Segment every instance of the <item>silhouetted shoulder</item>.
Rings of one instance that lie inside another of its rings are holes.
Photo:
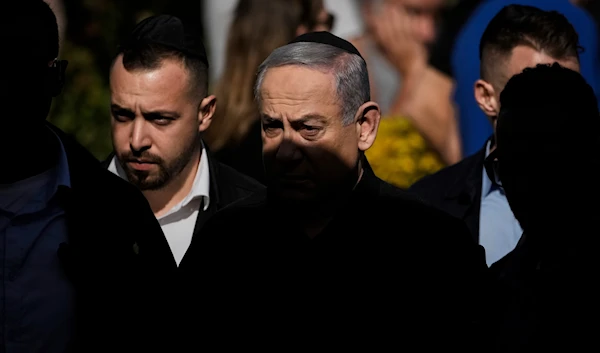
[[[165,264],[165,268],[176,267],[171,252],[157,220],[152,211],[148,202],[141,192],[133,185],[104,168],[96,158],[73,138],[52,125],[48,124],[49,128],[53,130],[60,139],[66,152],[71,182],[68,211],[69,216],[79,228],[91,227],[86,231],[76,232],[71,235],[71,240],[75,239],[87,243],[99,252],[116,253],[132,249],[133,244],[141,248],[156,265]]]
[[[426,202],[432,202],[446,195],[450,190],[458,185],[466,182],[469,178],[476,177],[482,172],[485,150],[482,150],[474,154],[453,165],[447,167],[431,175],[425,177],[413,184],[408,190],[410,192],[420,196]]]
[[[211,162],[217,164],[217,168],[219,169],[219,176],[226,180],[234,186],[247,191],[254,192],[260,191],[265,189],[264,185],[252,178],[238,171],[231,167],[224,164],[213,159]]]
[[[382,181],[380,188],[382,192],[371,213],[372,217],[376,219],[374,229],[378,230],[373,234],[388,235],[401,235],[404,243],[419,247],[427,247],[433,252],[453,251],[452,248],[461,253],[468,253],[478,259],[483,250],[472,241],[469,230],[463,221],[425,202],[418,195],[403,190]]]
[[[406,219],[407,222],[412,223],[418,220],[430,221],[420,225],[425,229],[431,226],[433,223],[439,225],[439,223],[452,225],[461,224],[462,222],[454,217],[436,208],[431,206],[422,199],[419,195],[397,188],[392,185],[382,187],[382,190],[386,190],[386,194],[380,196],[377,207],[382,214],[396,213],[396,219]]]
[[[148,202],[141,192],[135,186],[118,176],[104,168],[99,164],[98,166],[87,170],[88,178],[84,186],[86,192],[100,202],[103,201],[113,204],[112,208],[118,207],[119,208],[134,206],[142,207],[145,209],[150,210]],[[121,205],[114,205],[117,203]]]

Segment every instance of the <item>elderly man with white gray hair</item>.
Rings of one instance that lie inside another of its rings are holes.
[[[275,50],[258,69],[255,92],[262,120],[263,159],[267,178],[267,191],[240,201],[217,215],[207,223],[203,238],[190,246],[202,248],[203,256],[197,256],[195,270],[211,289],[208,295],[215,311],[202,309],[221,332],[235,333],[261,345],[275,342],[272,337],[307,340],[317,339],[343,346],[364,342],[398,346],[416,343],[426,349],[437,347],[460,347],[463,352],[475,328],[479,284],[486,267],[482,249],[471,241],[465,225],[460,221],[433,209],[375,176],[363,154],[376,138],[380,114],[378,104],[371,101],[366,63],[356,48],[346,41],[327,32],[315,32],[300,36],[289,44]],[[190,287],[182,291],[196,298],[201,294]],[[253,323],[259,317],[261,325]]]

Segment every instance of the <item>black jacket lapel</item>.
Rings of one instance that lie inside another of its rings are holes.
[[[451,202],[454,206],[452,211],[452,215],[465,221],[469,229],[478,242],[479,238],[479,227],[481,200],[482,176],[486,149],[485,146],[482,150],[467,159],[463,169],[466,173],[457,173],[455,181],[453,185],[444,196],[446,201]]]

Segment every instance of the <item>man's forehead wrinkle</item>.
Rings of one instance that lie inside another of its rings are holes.
[[[304,91],[300,94],[293,92],[287,92],[280,90],[276,90],[270,91],[265,89],[263,92],[263,99],[268,101],[270,105],[282,105],[291,106],[299,104],[315,103],[319,102],[329,104],[335,103],[335,99],[331,93],[327,94],[317,89]]]

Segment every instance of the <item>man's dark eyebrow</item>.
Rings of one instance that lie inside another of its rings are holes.
[[[117,114],[129,117],[134,117],[135,115],[136,114],[132,111],[126,108],[124,108],[116,104],[111,104],[111,110],[113,113],[117,113]]]
[[[261,120],[270,122],[280,120],[275,118],[274,118],[266,114],[261,114]]]
[[[145,118],[155,119],[160,118],[169,118],[176,119],[180,117],[179,113],[173,111],[163,110],[155,110],[157,111],[143,112],[142,113]],[[131,110],[120,106],[116,104],[111,104],[111,111],[118,114],[129,117],[134,117],[135,113]]]
[[[176,112],[172,111],[164,110],[158,110],[154,111],[142,112],[142,115],[147,118],[157,118],[164,117],[169,118],[176,119],[180,117],[180,114]]]

